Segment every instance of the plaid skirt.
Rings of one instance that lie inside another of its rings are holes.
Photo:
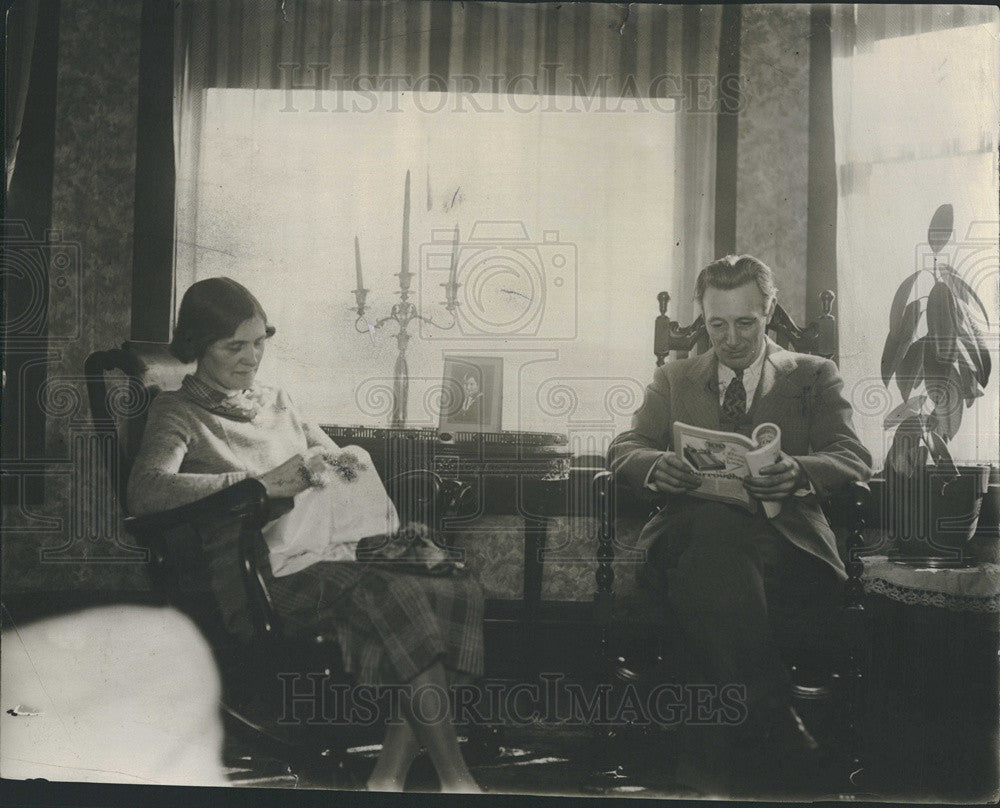
[[[290,634],[303,636],[336,630],[344,658],[345,669],[361,684],[406,683],[440,659],[446,668],[478,678],[483,672],[483,628],[484,596],[478,581],[467,570],[444,576],[420,575],[375,562],[322,561],[289,576],[268,580],[273,606]]]

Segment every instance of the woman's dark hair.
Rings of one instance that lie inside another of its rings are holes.
[[[267,317],[258,300],[243,286],[230,278],[217,277],[195,282],[185,293],[181,302],[170,348],[170,352],[180,361],[186,364],[201,358],[212,343],[232,336],[242,322],[257,316],[265,322],[267,338],[275,334],[275,328],[268,324]]]

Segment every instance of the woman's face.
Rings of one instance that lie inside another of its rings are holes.
[[[260,317],[256,316],[242,322],[232,336],[217,341],[209,345],[203,357],[199,360],[196,375],[217,386],[229,390],[243,390],[252,386],[260,362],[262,358],[267,337],[265,323]]]

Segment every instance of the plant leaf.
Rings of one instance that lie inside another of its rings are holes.
[[[981,338],[978,335],[974,337],[963,337],[961,341],[969,356],[972,361],[976,379],[979,385],[985,388],[988,384],[991,373],[991,358],[989,352]]]
[[[980,387],[983,380],[988,380],[988,373],[991,361],[989,355],[984,346],[981,348],[976,338],[971,338],[960,335],[955,347],[955,355],[952,362],[960,370],[963,386],[968,386],[969,390]]]
[[[923,406],[927,400],[927,395],[920,395],[909,398],[897,407],[885,417],[883,424],[883,428],[887,430],[902,423],[902,421],[911,416],[920,414]]]
[[[885,343],[881,363],[881,367],[883,382],[887,387],[891,378],[901,364],[913,343],[913,337],[920,319],[921,309],[921,301],[913,301],[904,309],[898,329],[890,330]],[[909,396],[903,395],[904,400]]]
[[[887,464],[900,473],[908,477],[912,476],[921,462],[922,450],[922,443],[924,431],[922,421],[918,416],[910,416],[902,421],[895,434],[886,460]]]
[[[967,358],[969,364],[975,371],[977,382],[985,387],[988,383],[991,372],[992,363],[989,351],[980,330],[973,321],[966,305],[959,302],[957,309],[959,320],[959,346],[962,356]]]
[[[926,437],[928,448],[933,459],[936,465],[949,472],[951,476],[958,476],[958,471],[948,448],[947,443],[941,436],[934,432],[929,432]]]
[[[891,333],[899,330],[904,310],[915,283],[922,271],[918,270],[905,279],[898,288],[894,296],[890,311],[889,327]]]
[[[956,349],[961,360],[966,362],[974,370],[977,382],[984,387],[988,384],[992,363],[989,351],[983,338],[981,331],[974,321],[971,313],[966,302],[955,296],[958,333],[958,342]]]
[[[974,403],[975,399],[984,395],[984,391],[977,378],[975,370],[963,361],[958,366],[959,375],[961,380],[961,393],[967,407],[971,406]]]
[[[901,396],[904,400],[908,399],[911,392],[924,378],[923,367],[927,343],[923,337],[910,345],[895,371],[896,380]]]
[[[957,306],[954,296],[947,284],[938,280],[931,289],[927,301],[927,337],[928,345],[932,345],[937,359],[944,362],[954,361],[959,330]]]
[[[941,405],[944,412],[944,417],[940,420],[941,428],[941,434],[943,438],[950,441],[956,436],[961,427],[964,408],[962,399],[958,399],[956,406],[949,405]]]
[[[925,417],[924,426],[925,430],[929,432],[936,431],[939,429],[939,422],[936,414],[933,411]]]
[[[928,243],[935,256],[939,253],[950,239],[953,231],[953,206],[949,204],[943,204],[937,209],[932,217],[928,230]]]
[[[937,361],[933,355],[933,351],[928,346],[924,360],[924,386],[927,391],[927,397],[934,402],[934,415],[936,426],[934,431],[944,435],[946,440],[951,440],[957,433],[962,424],[962,404],[965,400],[965,393],[962,387],[961,375],[957,366]]]
[[[975,291],[950,265],[942,263],[937,266],[941,280],[949,286],[956,297],[970,305],[976,304],[982,312],[985,321],[988,326],[990,322],[988,314],[982,301]]]

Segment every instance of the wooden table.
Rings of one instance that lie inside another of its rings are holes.
[[[885,797],[910,801],[921,797],[950,802],[980,799],[998,787],[997,746],[1000,631],[1000,566],[987,564],[955,569],[934,569],[912,564],[896,564],[883,557],[865,558],[862,579],[872,634],[871,657],[866,710],[869,784]]]

